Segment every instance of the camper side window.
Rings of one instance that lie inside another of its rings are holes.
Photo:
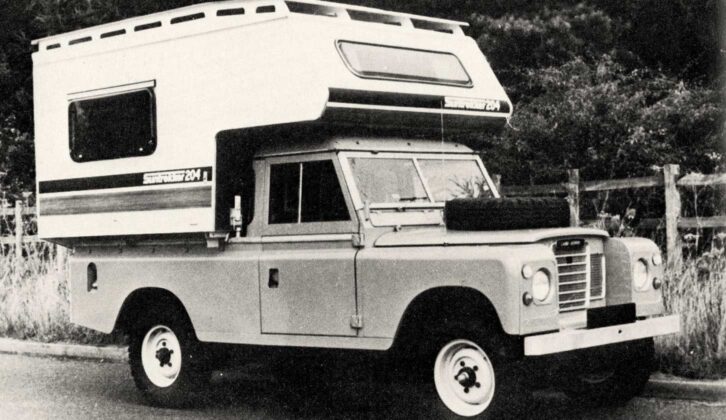
[[[270,170],[269,224],[345,221],[351,220],[332,160],[326,160],[298,163],[279,164],[271,165]]]
[[[84,162],[151,155],[156,147],[155,110],[155,100],[151,89],[138,91],[110,96],[73,101],[69,106],[69,146],[72,159],[77,162]]]

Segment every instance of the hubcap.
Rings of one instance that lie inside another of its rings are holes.
[[[475,416],[485,411],[490,404],[494,395],[495,387],[494,369],[489,358],[482,348],[472,341],[466,340],[454,340],[445,345],[438,354],[434,368],[434,382],[439,396],[444,404],[453,412],[462,416]]]
[[[181,356],[181,346],[174,332],[169,328],[161,324],[150,329],[144,338],[142,343],[141,354],[142,364],[147,377],[155,385],[162,388],[172,385],[177,378],[181,370],[182,359]]]

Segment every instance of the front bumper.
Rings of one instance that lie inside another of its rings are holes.
[[[628,341],[657,336],[676,333],[680,332],[680,323],[678,315],[670,315],[630,323],[594,329],[580,329],[566,330],[554,333],[524,337],[524,350],[525,356],[536,356],[563,352]]]

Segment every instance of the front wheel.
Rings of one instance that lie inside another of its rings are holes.
[[[507,418],[517,412],[522,403],[528,400],[528,390],[520,384],[514,361],[497,356],[496,340],[481,339],[476,341],[469,338],[471,334],[456,334],[460,337],[446,339],[440,344],[434,360],[431,380],[427,386],[428,392],[423,393],[424,400],[420,406],[427,417],[454,419],[492,419]]]
[[[482,348],[472,341],[460,339],[447,343],[438,353],[434,367],[434,382],[437,393],[442,403],[454,414],[465,417],[477,416],[485,412],[492,402],[496,393],[496,382],[494,368],[490,358]]]
[[[130,335],[129,360],[132,376],[138,389],[150,403],[161,406],[176,407],[188,405],[203,385],[209,382],[210,372],[203,360],[203,350],[196,338],[188,322],[182,321],[180,316],[156,313],[145,316],[146,320],[139,323]]]
[[[652,372],[654,364],[654,349],[653,338],[628,343],[618,349],[621,359],[610,366],[602,366],[597,369],[576,374],[571,380],[571,384],[564,390],[573,399],[584,405],[595,406],[623,404],[641,393],[648,381]]]

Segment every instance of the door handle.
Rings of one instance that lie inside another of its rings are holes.
[[[279,284],[279,270],[276,268],[271,268],[269,271],[268,288],[278,288]]]

